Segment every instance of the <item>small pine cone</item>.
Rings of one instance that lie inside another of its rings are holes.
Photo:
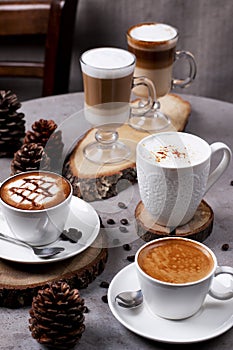
[[[11,169],[12,175],[22,172],[36,170],[50,170],[50,159],[46,154],[42,146],[34,143],[30,143],[32,144],[24,144],[14,155],[14,157],[11,163]]]
[[[53,282],[45,287],[33,298],[32,307],[30,311],[29,328],[33,338],[37,340],[39,343],[51,348],[58,349],[68,349],[72,348],[77,344],[85,329],[84,320],[85,319],[83,314],[85,311],[84,301],[80,296],[78,289],[71,289],[69,285],[65,282],[60,281],[58,282]]]
[[[33,131],[27,131],[27,132],[24,139],[24,143],[39,143],[44,147],[53,133],[57,127],[57,125],[53,120],[49,120],[41,119],[40,120],[35,122],[32,126]]]
[[[0,115],[3,111],[4,113],[9,112],[13,112],[20,108],[21,107],[21,103],[18,100],[17,96],[9,90],[10,91],[0,90]]]
[[[25,122],[23,113],[18,113],[16,110],[21,107],[21,105],[17,98],[17,96],[9,91],[0,90],[0,157],[9,157],[13,156],[16,151],[20,148],[22,144],[22,140],[25,135]]]

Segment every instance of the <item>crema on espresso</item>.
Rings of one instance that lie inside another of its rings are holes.
[[[168,239],[164,240],[159,240],[146,246],[139,254],[138,259],[138,263],[142,270],[151,277],[164,282],[179,284],[188,283],[200,280],[210,274],[214,266],[214,262],[212,257],[208,250],[194,242],[186,240],[172,239]]]
[[[1,199],[7,204],[13,207],[23,210],[41,210],[49,208],[57,205],[65,200],[69,195],[71,190],[70,185],[67,180],[60,176],[54,173],[35,171],[36,172],[21,173],[15,176],[10,178],[1,186],[0,193]]]

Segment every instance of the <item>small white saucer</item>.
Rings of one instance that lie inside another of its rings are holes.
[[[65,227],[66,231],[70,228],[76,228],[82,232],[82,236],[77,243],[71,243],[70,241],[58,240],[47,247],[54,246],[63,247],[66,249],[57,255],[49,259],[42,259],[36,256],[31,249],[5,241],[0,239],[0,258],[1,258],[15,262],[35,264],[43,264],[60,261],[76,255],[80,253],[90,246],[91,246],[97,237],[100,229],[100,223],[98,215],[93,207],[78,197],[73,196],[70,205],[70,212]],[[13,236],[0,210],[0,232],[8,235],[12,237]]]
[[[202,308],[193,316],[187,319],[178,321],[168,320],[153,315],[144,304],[134,309],[125,309],[119,306],[115,301],[115,296],[120,292],[128,290],[135,290],[140,289],[136,272],[135,264],[133,263],[124,268],[115,276],[110,284],[108,291],[108,301],[110,309],[117,320],[128,329],[137,334],[146,338],[167,343],[194,343],[213,338],[229,330],[233,325],[233,299],[226,301],[218,301],[208,296]],[[220,275],[215,287],[218,291],[222,289],[224,285],[232,288],[232,280],[226,275]]]

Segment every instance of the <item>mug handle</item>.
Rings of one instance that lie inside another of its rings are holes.
[[[232,153],[229,147],[223,143],[221,142],[216,142],[210,145],[211,151],[211,156],[212,158],[213,154],[220,150],[224,151],[223,152],[223,156],[220,162],[217,167],[213,170],[211,174],[209,175],[206,187],[206,189],[205,193],[209,190],[212,185],[217,181],[229,165],[232,155]]]
[[[142,115],[146,113],[154,106],[156,99],[156,92],[155,87],[152,81],[148,78],[143,76],[138,76],[140,77],[133,77],[133,81],[131,89],[133,89],[138,86],[142,85],[146,87],[148,91],[148,96],[146,101],[138,98],[138,95],[135,100],[130,102],[130,106],[133,114],[135,114]]]
[[[190,52],[186,51],[176,51],[175,56],[175,61],[184,58],[188,61],[189,65],[189,76],[185,79],[173,79],[172,82],[172,88],[177,87],[177,86],[183,88],[187,86],[195,79],[197,70],[196,63],[194,57]]]
[[[226,292],[227,293],[222,293],[215,291],[211,288],[209,292],[209,295],[216,299],[221,300],[227,300],[233,298],[233,281],[232,283],[232,291]],[[233,268],[228,266],[218,266],[215,272],[215,277],[221,274],[228,274],[232,276],[233,276]]]

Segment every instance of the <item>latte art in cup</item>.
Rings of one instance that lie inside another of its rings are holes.
[[[73,190],[70,182],[58,174],[45,171],[36,171],[23,172],[10,177],[3,182],[0,189],[0,206],[3,214],[10,229],[12,235],[16,238],[35,246],[50,244],[56,240],[64,229],[69,213]]]
[[[66,199],[70,193],[70,187],[65,179],[55,174],[49,173],[45,173],[35,172],[33,173],[23,173],[15,177],[9,179],[1,188],[0,194],[3,201],[7,204],[19,209],[26,210],[41,210],[45,209],[50,208],[60,203]]]

